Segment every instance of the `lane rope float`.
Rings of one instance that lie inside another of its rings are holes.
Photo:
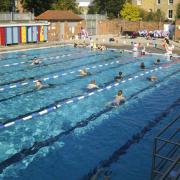
[[[22,82],[29,79],[27,77],[26,79],[20,79],[15,81],[10,85],[7,85],[8,84],[10,83],[4,83],[3,85],[6,85],[5,87],[0,87],[0,92],[6,91],[8,90],[17,88],[29,85],[34,83],[38,80],[44,81],[45,82],[49,80],[60,78],[64,76],[71,75],[77,72],[79,73],[81,69],[76,70],[75,72],[75,70],[68,72],[66,72],[55,74],[51,76],[44,77],[43,79],[36,79],[34,78],[37,78],[37,76],[33,78],[34,77],[29,78],[30,79],[28,80],[32,80],[32,81],[27,82]],[[108,63],[108,62],[104,64],[94,65],[91,67],[85,67],[81,65],[74,67],[68,69],[80,68],[79,67],[83,68],[87,70],[101,68],[105,66],[107,66],[115,64],[119,64],[122,60],[116,60],[116,62],[114,62]],[[127,60],[131,62],[124,63],[125,65],[138,62],[138,60],[134,61],[136,62],[132,61],[135,59],[129,59]],[[101,61],[113,60],[122,56],[118,56],[116,57],[104,59]],[[95,61],[97,62],[91,62],[85,65],[95,64],[100,62]],[[57,72],[57,71],[53,72],[47,74],[52,74],[56,72]],[[58,70],[58,72],[64,69],[65,68]],[[0,86],[2,86],[2,84],[1,82]],[[42,76],[41,74],[40,78]],[[19,82],[23,83],[17,83]],[[16,83],[18,84],[13,84]]]
[[[65,105],[77,102],[82,100],[86,98],[101,92],[105,90],[110,90],[111,88],[115,88],[121,84],[122,83],[126,83],[124,82],[130,81],[137,78],[137,76],[136,77],[135,76],[131,78],[133,79],[123,80],[121,83],[112,83],[112,84],[89,93],[84,93],[84,94],[74,98],[70,99],[67,100],[63,102],[59,102],[58,100],[53,103],[49,105],[48,104],[48,108],[41,108],[40,110],[36,110],[35,112],[28,113],[24,115],[21,115],[15,118],[7,120],[6,123],[4,123],[0,125],[0,129],[6,128],[16,124],[20,122],[23,122],[34,118],[37,117],[44,115],[56,110]],[[160,67],[154,69],[154,71],[157,71],[162,69],[163,67],[160,66]],[[138,77],[142,77],[140,76],[138,76]],[[150,71],[149,73],[151,73]],[[145,75],[144,73],[143,75]],[[178,71],[179,73],[179,70]]]
[[[36,154],[41,148],[49,146],[58,141],[63,136],[68,135],[78,128],[86,127],[90,122],[94,121],[100,116],[105,113],[109,111],[108,107],[96,113],[92,114],[92,115],[85,119],[79,122],[78,122],[73,126],[69,128],[69,129],[62,132],[61,132],[55,136],[52,136],[47,139],[44,140],[39,142],[34,142],[32,146],[28,148],[23,149],[18,152],[17,152],[7,159],[0,162],[0,173],[2,173],[4,169],[5,169],[11,165],[20,161],[27,157],[27,156]],[[158,123],[161,118],[159,117],[164,117],[170,109],[174,108],[179,101],[180,99],[179,99],[176,101],[170,106],[161,114],[164,116],[157,116],[160,118],[157,118],[153,121],[149,121],[148,125],[148,129],[146,125],[142,132],[146,132],[150,130]],[[125,145],[121,146],[120,149],[124,151],[125,149],[123,148],[128,147],[128,148],[131,146],[126,146],[126,142]],[[154,88],[154,85],[149,85],[151,86],[146,87],[144,91],[150,88]],[[138,133],[134,136],[132,136],[133,138],[138,137],[142,137],[144,136],[139,136],[139,133]],[[106,162],[112,162],[107,164],[108,166],[114,161],[103,161]],[[92,174],[93,175],[91,171],[89,174],[88,172],[88,176],[89,178]],[[97,166],[94,170],[93,172],[95,173],[95,172],[99,166]],[[161,83],[167,79],[167,77],[160,82]],[[131,98],[131,99],[134,97],[132,93]],[[136,91],[135,96],[139,93],[137,92]],[[109,106],[110,110],[114,108],[110,107]],[[120,155],[123,153],[117,153]],[[143,90],[140,90],[140,94],[142,91]],[[119,157],[117,154],[116,155],[116,157]],[[120,151],[116,151],[114,152],[119,152]],[[113,154],[112,158],[113,156],[114,158],[114,153]],[[155,84],[159,84],[159,81],[158,83]]]

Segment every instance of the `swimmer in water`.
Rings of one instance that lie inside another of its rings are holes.
[[[119,71],[119,75],[114,78],[115,81],[122,80],[123,80],[123,75],[122,74],[124,73],[120,72]]]
[[[155,76],[154,76],[147,77],[147,80],[152,81],[156,81],[157,79],[157,77]]]
[[[158,60],[153,64],[156,65],[160,65],[160,59],[156,59]]]
[[[122,90],[119,90],[117,96],[116,94],[115,98],[111,104],[111,105],[116,107],[120,105],[121,102],[124,102],[125,98],[124,98]]]
[[[90,82],[87,87],[87,89],[91,90],[92,89],[98,89],[99,87],[97,85],[95,80],[94,80],[90,81]]]
[[[41,81],[39,80],[38,79],[35,83],[35,87],[38,89],[44,88],[43,87],[43,85]]]
[[[32,64],[30,65],[38,65],[42,62],[36,58],[38,57],[34,57],[32,60]]]
[[[140,65],[140,67],[141,69],[145,69],[145,65],[143,61]]]
[[[42,81],[38,80],[35,82],[35,85],[36,89],[41,90],[39,89],[51,87],[50,86],[49,84],[42,84]]]
[[[83,70],[80,70],[80,75],[78,76],[87,76],[92,74],[85,69],[81,69]]]

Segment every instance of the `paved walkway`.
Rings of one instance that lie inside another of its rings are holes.
[[[123,49],[127,49],[132,50],[132,46],[131,43],[134,42],[141,43],[141,44],[146,46],[146,50],[149,52],[161,53],[165,53],[165,49],[162,47],[162,43],[163,39],[149,40],[144,39],[146,38],[139,37],[135,39],[128,39],[124,37],[120,37],[112,35],[101,35],[103,36],[97,35],[99,36],[93,36],[92,38],[97,41],[97,43],[106,45],[108,47],[118,48]],[[0,52],[10,51],[17,50],[29,49],[33,48],[37,48],[48,47],[58,45],[64,45],[68,43],[72,43],[75,41],[73,40],[69,40],[67,41],[49,42],[38,43],[28,44],[12,45],[10,46],[0,47]],[[175,43],[177,42],[170,41],[170,43],[174,44],[175,48],[174,53],[180,55],[180,43]],[[113,38],[116,40],[113,42],[109,42],[109,38]],[[86,40],[87,43],[89,43],[89,40]],[[157,46],[155,49],[155,44],[157,44]]]

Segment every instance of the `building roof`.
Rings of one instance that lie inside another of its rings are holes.
[[[84,19],[79,16],[75,14],[71,11],[61,10],[48,10],[46,11],[40,15],[35,18],[37,20],[42,20],[57,21],[80,21]]]

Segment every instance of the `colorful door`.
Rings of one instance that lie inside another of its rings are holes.
[[[6,44],[6,31],[5,27],[1,27],[0,29],[1,29],[0,33],[1,39],[1,45],[5,46]]]
[[[18,44],[19,40],[19,36],[18,27],[13,27],[12,31],[13,29],[13,44]]]
[[[27,37],[26,32],[27,34],[26,29],[26,28],[27,27],[23,26],[21,28],[21,35],[22,43],[26,43],[27,41]]]
[[[41,26],[40,37],[40,41],[43,42],[44,40],[44,26]]]
[[[47,41],[48,39],[48,34],[47,36],[48,31],[48,27],[46,26],[44,26],[44,41]]]
[[[12,27],[6,27],[6,44],[9,45],[13,43],[13,38]]]
[[[19,34],[19,40],[18,38],[19,43],[22,43],[22,32],[21,27],[18,28]]]
[[[27,27],[27,33],[28,39],[27,37],[27,42],[33,42],[32,31],[32,27]]]
[[[38,30],[37,26],[33,26],[32,32],[33,30],[32,34],[33,38],[33,42],[37,42],[38,40]]]

